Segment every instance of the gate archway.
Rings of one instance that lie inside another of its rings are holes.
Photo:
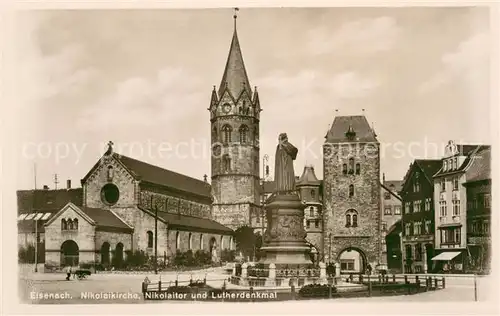
[[[104,265],[109,265],[110,263],[110,245],[108,242],[104,242],[101,247],[100,251],[101,255],[101,264]]]
[[[361,249],[354,247],[348,247],[339,252],[337,260],[340,264],[340,268],[342,273],[364,273],[367,267],[368,262],[365,253]]]
[[[123,264],[124,258],[123,253],[123,249],[124,247],[122,243],[121,242],[116,245],[115,250],[113,256],[113,266],[115,266],[117,268],[121,267]]]
[[[61,248],[61,256],[60,261],[61,265],[66,266],[77,266],[79,262],[79,248],[76,242],[72,240],[67,240],[62,243]]]

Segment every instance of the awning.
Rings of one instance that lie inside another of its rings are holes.
[[[463,225],[460,223],[445,223],[447,224],[443,224],[438,227],[439,229],[448,228],[460,227]]]
[[[460,254],[462,252],[443,252],[431,259],[433,261],[447,261],[451,260]]]
[[[31,220],[36,221],[40,220],[44,221],[48,219],[52,214],[53,213],[30,213],[26,214],[20,214],[17,219],[19,221],[27,221]]]

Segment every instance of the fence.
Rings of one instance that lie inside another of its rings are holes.
[[[178,299],[203,299],[202,293],[238,293],[247,292],[245,298],[240,298],[240,301],[292,300],[327,298],[344,298],[401,295],[409,295],[446,288],[446,279],[443,277],[395,275],[376,276],[353,274],[337,278],[327,278],[327,284],[311,284],[304,286],[300,279],[284,285],[281,279],[276,279],[275,287],[265,289],[265,278],[255,279],[252,284],[249,280],[247,289],[226,289],[227,281],[233,282],[240,277],[231,276],[227,279],[212,279],[208,281],[218,281],[224,283],[219,290],[208,286],[206,277],[202,279],[185,281],[149,282],[143,282],[141,290],[145,299],[160,299],[157,294],[172,294],[181,293],[186,295]],[[270,299],[267,295],[262,298],[262,294],[270,291],[277,291],[277,297]],[[215,297],[223,301],[225,296],[208,295],[204,297]]]

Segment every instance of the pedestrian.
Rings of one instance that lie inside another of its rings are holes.
[[[370,275],[371,275],[372,269],[371,265],[372,264],[368,263],[367,268],[367,274]]]
[[[66,280],[68,281],[70,280],[71,272],[71,266],[68,265],[66,268],[66,273],[67,275]]]

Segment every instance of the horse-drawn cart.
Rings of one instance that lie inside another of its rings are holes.
[[[83,269],[79,269],[74,272],[74,276],[75,276],[80,280],[84,279],[91,275],[91,271],[89,270]]]

